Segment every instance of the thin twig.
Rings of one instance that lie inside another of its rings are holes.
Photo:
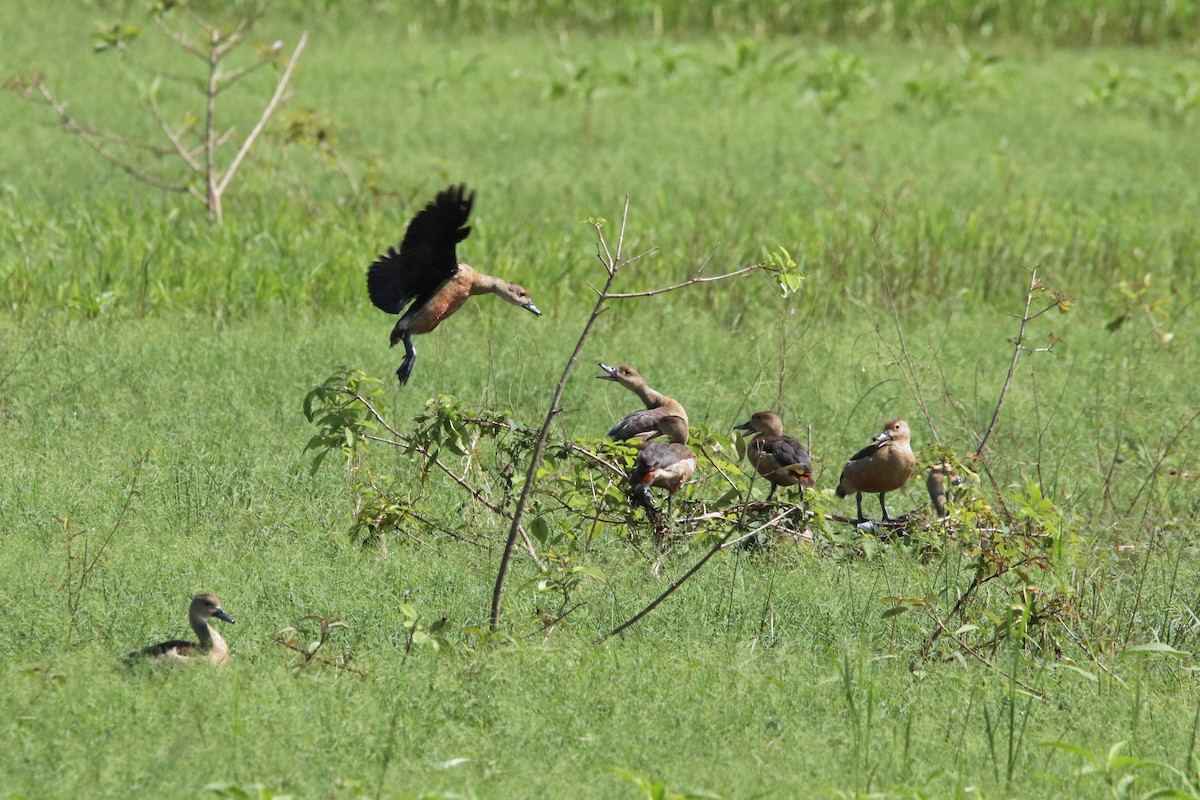
[[[988,426],[980,439],[976,448],[976,454],[981,460],[985,458],[984,451],[987,442],[995,427],[1003,403],[1012,382],[1018,360],[1023,349],[1022,345],[1024,341],[1026,328],[1031,318],[1029,311],[1035,290],[1038,284],[1036,266],[1031,272],[1031,279],[1025,302],[1025,306],[1017,336],[1013,342],[1013,351],[1006,377],[994,407],[992,416]]]
[[[615,300],[648,297],[682,289],[695,285],[716,282],[740,276],[765,267],[765,263],[760,262],[738,270],[718,276],[702,277],[694,277],[688,281],[663,288],[631,293],[616,293],[607,295],[607,299]]]
[[[243,143],[241,148],[228,167],[218,185],[218,192],[223,193],[252,145],[275,110],[281,99],[301,53],[308,39],[308,33],[304,31],[288,63],[272,97],[265,108],[259,120]]]
[[[964,650],[990,669],[1023,688],[1027,692],[1038,699],[1046,699],[1044,694],[1015,676],[998,667],[985,656],[960,638],[956,633],[949,631],[938,617],[927,610],[928,615],[939,629],[958,643]]]

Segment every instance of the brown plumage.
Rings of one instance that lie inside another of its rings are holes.
[[[625,365],[615,367],[599,363],[605,374],[596,377],[618,383],[638,396],[647,408],[624,417],[606,435],[617,442],[636,438],[642,445],[630,476],[630,496],[632,501],[644,507],[653,520],[658,515],[650,499],[650,488],[655,487],[665,488],[668,493],[668,515],[670,517],[674,494],[690,479],[696,465],[696,455],[687,445],[689,420],[686,411],[679,402],[651,388],[635,368]],[[643,444],[658,435],[666,436],[668,441]]]
[[[213,617],[235,625],[235,620],[224,611],[218,598],[210,594],[199,594],[194,597],[189,608],[189,622],[199,641],[171,640],[146,647],[128,655],[132,659],[144,657],[172,661],[206,661],[215,665],[224,664],[228,657],[229,647],[216,629],[212,627],[209,620]]]
[[[686,442],[689,420],[686,412],[679,402],[651,388],[635,368],[625,365],[615,367],[600,363],[600,368],[606,373],[596,378],[616,382],[638,396],[646,406],[645,410],[635,412],[628,415],[611,428],[606,436],[616,441],[624,441],[631,438],[638,438],[645,440],[667,432],[661,429],[670,417],[678,418],[681,422],[684,433],[682,441]]]
[[[948,461],[933,466],[928,473],[926,480],[926,485],[936,516],[940,519],[948,516],[945,504],[947,500],[947,480],[953,485],[959,485],[964,482],[962,478]]]
[[[863,493],[878,493],[884,522],[889,520],[884,498],[886,493],[901,488],[908,482],[916,467],[916,459],[910,445],[910,428],[904,419],[893,419],[886,423],[882,433],[875,437],[872,443],[852,456],[843,468],[836,491],[837,498],[845,497],[852,492],[856,494],[858,521],[866,521],[861,505]]]
[[[772,497],[777,487],[799,485],[802,498],[804,488],[813,486],[812,465],[810,455],[796,439],[783,433],[782,421],[777,414],[767,411],[755,412],[746,423],[736,426],[738,430],[752,431],[757,434],[748,445],[747,456],[759,474],[772,484],[768,499]]]
[[[492,293],[537,315],[541,315],[523,287],[479,272],[457,259],[456,245],[469,235],[471,229],[465,225],[473,205],[474,195],[462,184],[445,189],[411,220],[398,250],[391,248],[371,265],[367,274],[368,293],[373,304],[385,312],[397,314],[407,308],[391,332],[391,347],[401,340],[405,345],[405,358],[396,373],[402,386],[409,380],[417,353],[410,339],[413,335],[429,333],[462,306],[470,296]]]
[[[634,469],[630,475],[630,495],[632,500],[646,509],[653,517],[656,512],[650,499],[650,487],[664,488],[668,491],[667,507],[668,519],[672,512],[673,497],[690,479],[696,466],[697,460],[695,453],[687,446],[688,430],[686,423],[679,416],[669,416],[660,421],[657,432],[667,436],[667,442],[651,442],[640,450],[636,459]]]

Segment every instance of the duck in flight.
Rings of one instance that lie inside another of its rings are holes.
[[[456,245],[469,235],[471,229],[466,224],[476,195],[462,184],[444,189],[411,220],[398,251],[391,247],[371,265],[367,274],[368,293],[374,306],[390,314],[403,314],[393,328],[390,338],[391,347],[403,341],[406,353],[397,373],[401,385],[407,384],[417,356],[411,336],[431,332],[444,320],[458,310],[470,296],[492,293],[539,316],[541,312],[532,302],[527,291],[519,285],[481,273],[457,258]]]
[[[206,661],[215,665],[225,664],[229,653],[229,647],[218,631],[209,622],[213,617],[234,625],[236,621],[223,610],[217,597],[210,594],[199,594],[194,597],[189,608],[189,622],[199,641],[171,640],[148,646],[129,655],[130,659],[149,658],[165,661]]]

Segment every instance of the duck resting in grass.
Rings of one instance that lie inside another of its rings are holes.
[[[146,658],[163,661],[192,662],[206,662],[215,665],[224,664],[228,659],[229,647],[218,631],[209,622],[213,617],[234,625],[236,621],[224,611],[218,598],[211,594],[198,594],[192,599],[188,614],[189,622],[197,637],[197,641],[171,640],[152,645],[129,654],[130,659]]]

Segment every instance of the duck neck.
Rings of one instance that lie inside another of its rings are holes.
[[[632,390],[642,401],[646,407],[651,409],[674,403],[674,401],[651,388],[647,384],[643,383],[639,385],[631,387]]]
[[[470,295],[479,295],[497,292],[502,281],[495,277],[483,274],[468,265],[459,263],[459,272],[466,275],[470,281],[470,287],[469,291]]]
[[[688,423],[686,418],[678,416],[669,416],[664,419],[660,425],[660,431],[667,436],[669,442],[679,444],[686,444],[688,439]]]
[[[208,631],[210,636],[209,657],[212,663],[217,664],[221,664],[227,659],[229,650],[228,645],[218,631],[210,625],[208,625]]]
[[[196,635],[201,648],[206,650],[212,647],[215,640],[219,640],[220,636],[210,625],[206,619],[198,617],[191,617],[190,622],[191,626]]]

